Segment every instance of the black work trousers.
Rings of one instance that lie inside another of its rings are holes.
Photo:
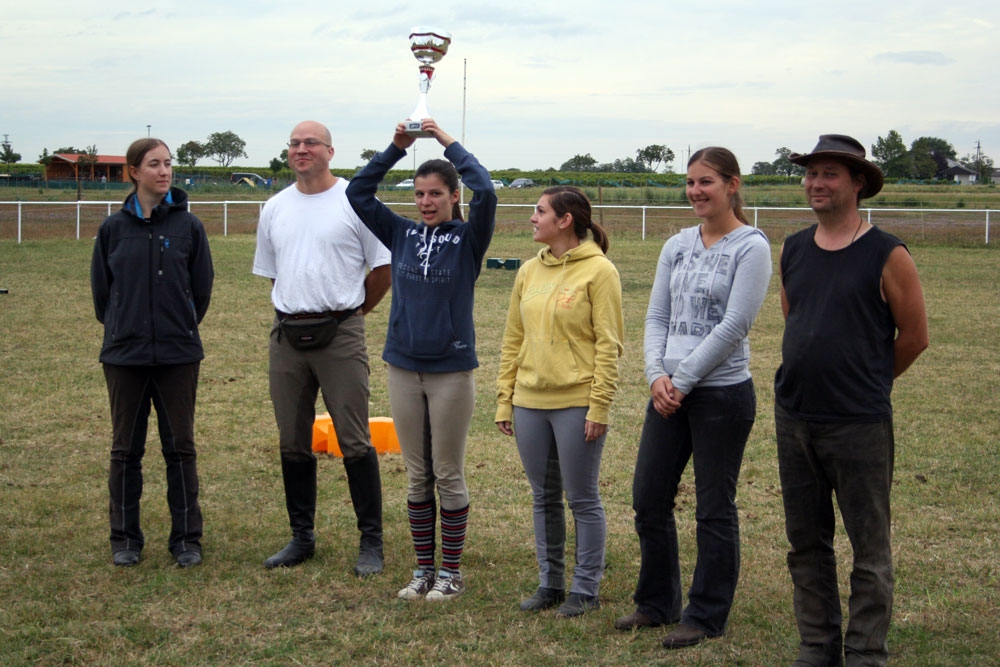
[[[186,551],[201,551],[203,524],[198,498],[199,489],[194,438],[194,419],[196,392],[200,363],[151,366],[121,366],[105,364],[104,371],[109,394],[113,432],[109,478],[110,505],[109,509],[111,549],[113,553],[123,550],[142,551],[144,538],[140,525],[140,501],[143,487],[142,460],[145,450],[148,420],[152,406],[156,411],[162,452],[166,465],[167,499],[172,525],[168,543],[169,550],[175,557]]]

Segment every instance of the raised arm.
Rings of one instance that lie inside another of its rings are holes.
[[[349,202],[354,210],[364,223],[385,246],[391,249],[394,226],[398,224],[408,224],[408,220],[392,211],[376,198],[377,190],[385,175],[406,153],[396,142],[404,143],[407,138],[412,145],[412,137],[405,136],[405,140],[400,140],[398,130],[394,135],[392,143],[383,151],[377,154],[359,171],[350,180],[346,193]]]
[[[468,223],[473,226],[472,233],[477,262],[481,262],[491,242],[496,220],[497,196],[488,171],[480,164],[474,155],[469,152],[458,142],[452,142],[443,154],[457,169],[465,186],[472,190],[473,196],[469,206]]]
[[[438,126],[432,118],[422,120],[422,130],[428,132],[445,148],[444,155],[455,167],[461,177],[463,184],[474,192],[470,206],[469,223],[475,226],[473,233],[477,258],[480,262],[491,241],[495,225],[497,198],[489,173],[470,152]],[[397,134],[404,127],[400,125]]]

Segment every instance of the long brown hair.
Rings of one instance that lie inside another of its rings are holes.
[[[715,171],[727,182],[734,178],[740,178],[741,172],[737,159],[731,151],[723,147],[706,147],[695,152],[688,161],[688,167],[699,161]],[[745,224],[750,224],[743,211],[743,200],[741,192],[738,187],[730,199],[730,204],[735,217]]]
[[[132,193],[137,191],[137,183],[133,177],[129,168],[134,167],[138,169],[141,165],[146,154],[159,146],[163,146],[170,154],[170,149],[161,139],[151,138],[143,138],[133,141],[127,150],[126,155],[126,167],[129,177],[133,185]]]
[[[459,176],[455,168],[450,161],[439,159],[433,159],[424,162],[416,171],[414,178],[421,177],[425,177],[431,174],[437,174],[448,189],[450,194],[459,190]],[[464,220],[461,207],[457,202],[454,202],[452,212],[452,219]]]
[[[560,218],[567,213],[571,214],[574,222],[574,234],[581,240],[586,239],[589,230],[594,240],[606,255],[609,245],[609,239],[606,233],[600,225],[592,220],[591,207],[590,201],[582,191],[572,186],[556,186],[545,189],[542,194],[549,197],[549,204],[556,216]]]

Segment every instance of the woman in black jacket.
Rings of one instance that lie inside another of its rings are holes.
[[[144,543],[139,514],[142,489],[142,461],[151,406],[155,407],[167,476],[167,499],[172,521],[168,547],[178,566],[190,567],[201,563],[202,518],[198,498],[198,481],[193,426],[199,366],[204,354],[197,327],[208,309],[214,273],[207,237],[201,221],[187,210],[187,194],[173,187],[170,149],[159,139],[147,138],[133,142],[126,155],[128,173],[135,186],[119,211],[105,219],[97,233],[91,268],[92,291],[97,319],[104,325],[104,340],[100,356],[109,393],[113,434],[109,479],[111,540],[114,565],[128,567],[138,564]]]

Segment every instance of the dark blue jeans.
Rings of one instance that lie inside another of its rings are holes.
[[[839,665],[846,658],[846,665],[884,665],[888,656],[886,639],[891,617],[894,584],[890,534],[890,497],[894,460],[894,440],[891,420],[874,423],[822,423],[797,420],[775,405],[775,418],[779,466],[786,521],[786,532],[791,547],[787,559],[794,588],[794,609],[801,640],[799,658],[802,665]],[[853,565],[850,580],[849,621],[842,641],[842,617],[834,547],[835,519],[833,501],[834,493],[853,552]]]
[[[633,505],[641,552],[641,567],[634,599],[638,610],[661,623],[681,622],[704,630],[709,636],[718,636],[724,633],[734,595],[740,568],[739,522],[735,501],[737,481],[746,442],[755,420],[756,402],[752,379],[732,386],[696,388],[683,400],[681,408],[667,419],[659,415],[649,402],[643,427],[633,482]],[[675,500],[683,471],[692,456],[694,461],[698,555],[686,609],[681,610],[681,589],[677,534],[674,514]]]

